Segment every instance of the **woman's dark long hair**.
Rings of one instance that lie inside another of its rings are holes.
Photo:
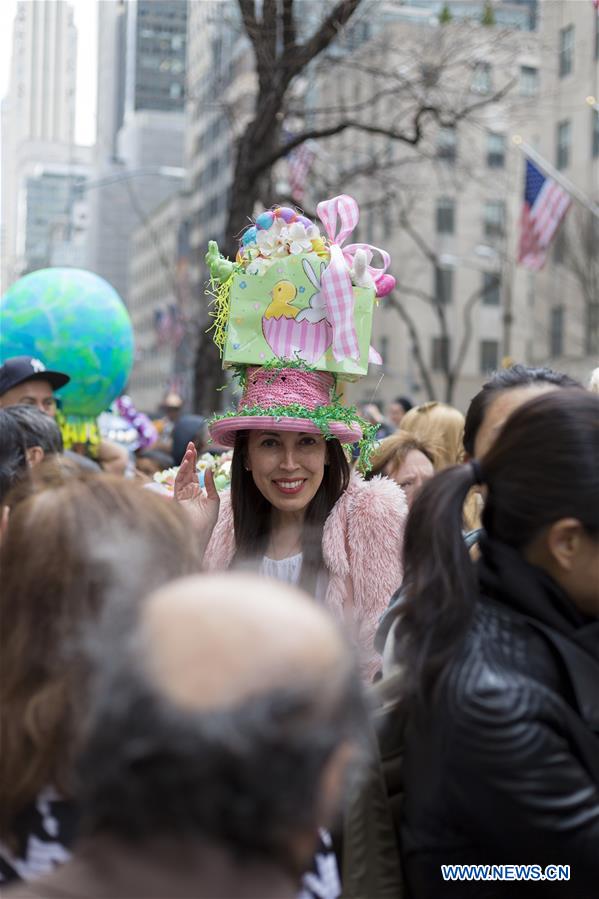
[[[247,562],[254,563],[265,555],[270,534],[272,506],[255,485],[251,472],[246,470],[247,451],[249,431],[245,430],[238,432],[231,468],[231,499],[233,512],[236,550],[233,564]],[[322,540],[324,524],[333,507],[349,484],[350,472],[348,460],[339,441],[335,438],[327,440],[328,460],[321,485],[308,506],[305,514],[302,545],[303,558],[300,585],[309,592],[314,593],[319,571],[323,568]]]
[[[599,540],[599,396],[577,389],[542,394],[521,406],[511,414],[494,444],[480,463],[457,466],[445,470],[426,483],[416,498],[408,520],[405,537],[403,597],[395,651],[398,662],[405,668],[407,694],[428,694],[453,657],[470,624],[478,594],[477,576],[461,534],[462,509],[465,497],[480,475],[487,491],[482,524],[489,537],[523,551],[541,530],[564,517],[577,518],[589,535]]]

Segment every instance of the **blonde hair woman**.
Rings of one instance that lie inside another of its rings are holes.
[[[433,462],[436,471],[440,471],[449,466],[463,461],[463,433],[465,420],[463,414],[453,407],[447,404],[435,401],[431,401],[415,407],[405,414],[400,423],[400,431],[408,432],[427,446],[433,456]]]
[[[409,433],[425,444],[432,455],[436,473],[464,461],[464,451],[463,442],[465,417],[459,410],[443,402],[432,401],[412,408],[403,418],[400,425],[400,431]],[[469,531],[480,527],[481,501],[478,493],[475,489],[469,495],[464,506],[464,528]]]
[[[400,430],[396,433],[382,440],[372,458],[372,468],[365,477],[368,480],[377,475],[384,475],[395,481],[403,489],[409,507],[424,482],[435,474],[434,455],[426,445],[411,434]]]

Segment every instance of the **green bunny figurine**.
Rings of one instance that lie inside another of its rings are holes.
[[[208,246],[208,251],[205,258],[206,263],[208,266],[212,279],[224,283],[231,275],[234,269],[234,263],[222,256],[220,252],[216,241],[210,240]]]

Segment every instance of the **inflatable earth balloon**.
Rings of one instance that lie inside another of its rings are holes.
[[[123,390],[128,380],[133,362],[133,333],[130,318],[122,300],[109,283],[95,273],[73,268],[49,268],[33,272],[16,281],[0,299],[0,362],[17,355],[28,355],[40,358],[49,369],[65,372],[72,380],[59,393],[65,420],[74,425],[95,419]]]

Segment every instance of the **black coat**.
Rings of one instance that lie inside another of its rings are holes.
[[[541,570],[528,564],[508,546],[483,541],[479,572],[480,594],[468,636],[438,686],[433,700],[417,702],[407,715],[403,767],[404,798],[399,823],[404,870],[410,899],[442,899],[446,896],[508,897],[531,896],[595,899],[599,896],[599,620],[584,618],[554,581]],[[570,865],[570,882],[494,882],[447,883],[441,878],[440,865],[451,864],[503,864]]]

